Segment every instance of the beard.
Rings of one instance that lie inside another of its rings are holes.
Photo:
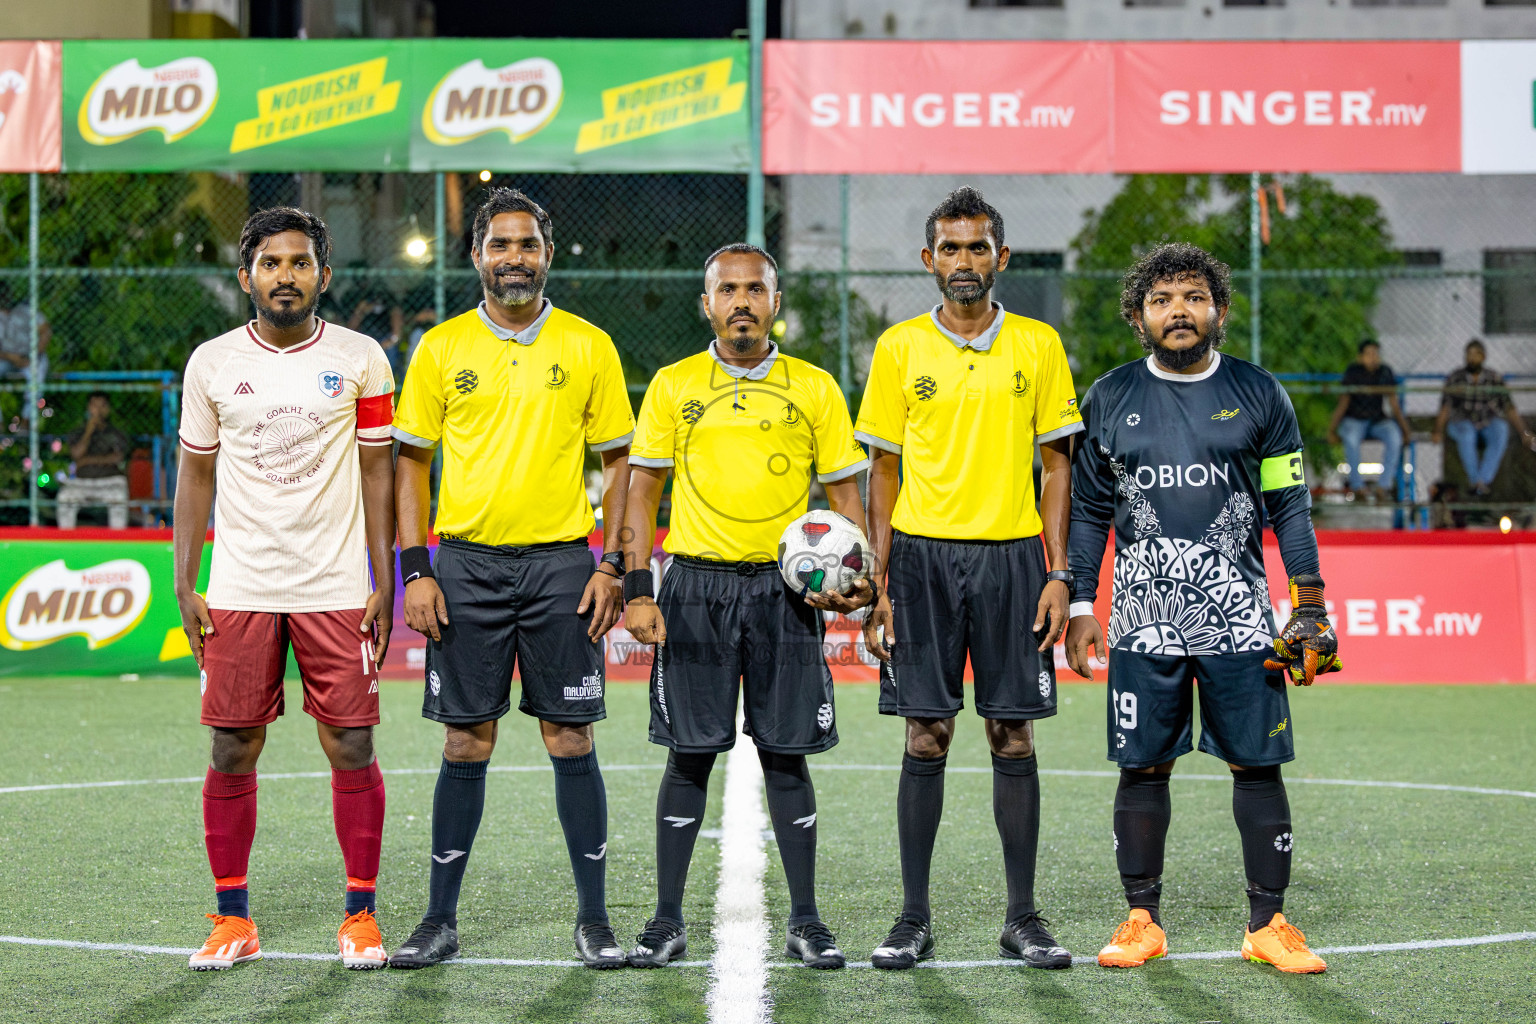
[[[1221,347],[1225,341],[1224,326],[1214,316],[1207,324],[1205,330],[1201,331],[1198,322],[1193,325],[1200,334],[1199,341],[1193,346],[1183,349],[1174,349],[1162,344],[1162,335],[1155,339],[1151,338],[1148,331],[1143,327],[1138,329],[1138,338],[1144,349],[1153,355],[1159,365],[1172,372],[1179,372],[1197,364],[1210,352]]]
[[[304,302],[302,294],[295,295],[285,292],[283,296],[269,295],[265,302],[253,293],[253,301],[259,318],[277,330],[287,330],[298,326],[306,321],[313,313],[318,303],[319,293],[310,296],[308,302]],[[277,306],[274,300],[279,297],[286,297],[297,300],[286,306]]]
[[[530,301],[543,290],[547,277],[547,267],[541,267],[528,276],[503,272],[499,275],[493,270],[482,267],[479,272],[486,294],[504,306],[520,306]]]
[[[936,278],[940,292],[945,299],[963,306],[969,306],[985,299],[989,294],[995,282],[995,274],[978,275],[973,272],[957,272],[946,278]]]
[[[754,319],[749,324],[753,329],[744,334],[736,332],[731,318],[743,311],[733,309],[725,318],[708,317],[716,338],[728,345],[739,354],[744,354],[749,352],[760,344],[767,334],[761,322]]]

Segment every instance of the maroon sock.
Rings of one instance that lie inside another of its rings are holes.
[[[207,772],[203,792],[203,813],[205,828],[205,843],[221,914],[250,918],[247,879],[249,857],[254,838],[257,810],[257,773],[232,774],[219,772],[210,767]]]
[[[336,834],[343,853],[347,882],[345,911],[349,916],[363,909],[375,911],[375,895],[386,801],[382,775],[376,760],[364,768],[353,770],[332,769],[333,812]]]

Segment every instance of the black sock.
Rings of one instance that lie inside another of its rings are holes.
[[[1292,843],[1290,809],[1279,765],[1233,771],[1233,813],[1241,838],[1250,907],[1249,931],[1255,931],[1268,925],[1274,914],[1282,912],[1284,892],[1289,883]]]
[[[994,753],[992,757],[994,818],[1001,839],[1008,894],[1006,922],[1014,922],[1035,911],[1034,892],[1039,830],[1039,781],[1036,758],[1032,755],[1022,758],[1003,758]]]
[[[926,921],[930,920],[929,883],[932,853],[942,815],[946,756],[930,759],[923,759],[904,754],[898,790],[898,834],[904,898],[903,916],[912,916]]]
[[[453,762],[443,758],[434,796],[432,827],[432,862],[430,873],[428,909],[424,921],[457,927],[456,913],[463,876],[484,808],[486,772],[490,761],[468,762]]]
[[[247,887],[220,891],[216,891],[217,913],[222,916],[235,916],[250,919],[249,894]]]
[[[1148,911],[1154,922],[1160,924],[1160,899],[1166,838],[1171,816],[1168,773],[1135,771],[1122,769],[1114,803],[1113,823],[1117,862],[1129,907]]]
[[[550,757],[555,773],[555,795],[557,812],[566,840],[577,892],[577,924],[608,924],[605,901],[605,886],[607,809],[605,787],[594,746],[587,754],[571,757]]]
[[[805,756],[780,754],[759,750],[758,755],[763,769],[767,803],[791,899],[791,907],[788,925],[792,927],[818,920],[819,915],[815,900],[815,870],[817,838],[815,796]]]
[[[682,901],[692,854],[705,810],[709,777],[716,754],[690,754],[673,751],[669,755],[657,798],[657,876],[658,894],[655,918],[683,923]]]
[[[348,889],[344,896],[344,915],[349,917],[365,909],[376,914],[376,895],[375,890],[356,890]]]

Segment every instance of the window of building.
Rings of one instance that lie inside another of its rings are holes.
[[[1484,0],[1485,6],[1494,7],[1507,7],[1536,6],[1536,0]]]
[[[1439,269],[1443,263],[1442,251],[1436,249],[1405,249],[1398,252],[1404,266],[1417,269]]]
[[[1421,7],[1446,6],[1447,0],[1351,0],[1351,5],[1355,7]]]
[[[1123,5],[1128,8],[1133,7],[1137,8],[1154,7],[1159,8],[1182,7],[1186,5],[1186,0],[1123,0]]]
[[[1281,7],[1285,6],[1284,0],[1222,0],[1223,7]]]
[[[1493,334],[1536,333],[1536,249],[1484,250],[1484,269],[1489,272],[1483,278],[1484,298],[1484,332]]]

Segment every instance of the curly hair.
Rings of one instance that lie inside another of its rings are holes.
[[[499,214],[521,212],[530,214],[535,218],[542,238],[546,245],[553,245],[553,231],[551,217],[541,206],[517,189],[499,187],[489,190],[487,198],[477,210],[474,218],[472,243],[473,251],[478,253],[483,245],[491,220]]]
[[[298,208],[282,206],[260,210],[249,217],[242,229],[239,241],[240,266],[249,271],[256,250],[273,235],[288,231],[296,231],[304,234],[312,241],[316,260],[322,268],[328,266],[331,253],[331,239],[325,222],[316,215]]]
[[[1000,249],[1004,244],[1004,225],[1002,217],[994,207],[987,203],[979,190],[969,186],[962,186],[949,193],[929,215],[925,224],[925,235],[927,247],[931,252],[936,240],[936,225],[938,221],[965,218],[986,218],[989,222],[994,241]]]
[[[1134,328],[1148,293],[1158,282],[1183,279],[1197,275],[1203,277],[1210,291],[1213,305],[1218,309],[1229,308],[1231,300],[1230,267],[1193,243],[1169,242],[1154,247],[1132,266],[1124,277],[1121,298],[1121,317]]]

